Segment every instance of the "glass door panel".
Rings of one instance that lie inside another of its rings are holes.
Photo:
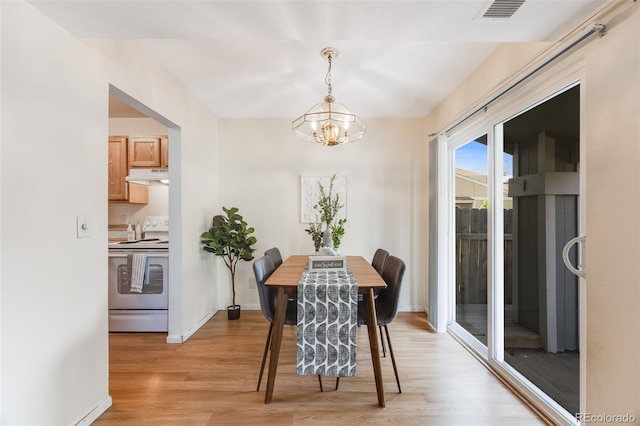
[[[579,161],[579,86],[576,86],[503,123],[503,140],[505,158],[505,226],[503,235],[504,247],[504,361],[571,414],[579,412],[579,355],[578,279],[563,266],[562,249],[565,243],[578,234]]]
[[[487,236],[488,176],[487,134],[455,149],[455,177],[454,181],[455,191],[455,308],[455,321],[485,346],[487,342],[487,257],[488,253]]]

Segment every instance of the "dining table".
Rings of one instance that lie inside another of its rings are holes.
[[[273,333],[266,392],[265,397],[265,404],[269,404],[272,400],[279,355],[282,340],[286,310],[289,298],[296,294],[298,284],[309,262],[309,255],[292,255],[285,260],[272,274],[265,282],[265,286],[277,288],[277,298],[275,315],[273,319]],[[385,407],[385,402],[381,368],[381,363],[378,342],[378,331],[374,295],[380,290],[386,288],[386,284],[379,274],[363,256],[346,256],[346,262],[357,283],[359,293],[363,295],[363,302],[368,332],[368,337],[375,380],[378,403],[379,407]]]

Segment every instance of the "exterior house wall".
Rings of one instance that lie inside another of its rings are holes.
[[[480,181],[473,178],[473,175],[470,176],[466,171],[461,171],[457,169],[455,177],[455,188],[456,206],[463,208],[481,208],[486,200],[488,200],[488,194],[486,181]],[[504,209],[511,209],[513,206],[513,201],[511,197],[508,197],[508,192],[505,188],[504,194],[503,205]]]
[[[586,411],[595,415],[628,413],[640,418],[640,371],[632,366],[636,365],[640,351],[640,289],[638,285],[637,260],[640,256],[640,199],[635,196],[640,190],[640,67],[640,12],[636,4],[607,24],[607,35],[601,38],[595,37],[586,45],[565,57],[564,61],[582,64],[585,78],[582,82],[585,108],[581,124],[586,142],[586,195],[586,229],[588,248],[586,263],[587,273],[586,298],[586,353],[581,354],[586,360]],[[427,131],[431,133],[444,130],[478,103],[473,95],[493,93],[496,83],[523,68],[545,45],[527,45],[505,44],[491,56],[426,119]]]

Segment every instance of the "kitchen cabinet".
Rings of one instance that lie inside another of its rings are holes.
[[[166,136],[161,138],[161,168],[168,168],[169,164],[168,163],[168,136],[167,138]]]
[[[161,166],[161,137],[145,137],[133,136],[128,138],[128,168],[157,168]]]
[[[119,136],[110,136],[108,147],[108,200],[126,200],[128,195],[126,177],[128,172],[127,161],[127,138]]]
[[[148,204],[149,200],[148,189],[147,185],[126,182],[125,179],[128,173],[128,138],[125,136],[110,136],[108,146],[108,200],[115,202],[124,202],[140,204]]]

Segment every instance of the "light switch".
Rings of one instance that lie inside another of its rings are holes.
[[[89,219],[86,217],[82,216],[78,216],[77,219],[77,238],[87,238],[91,236],[91,232],[90,228]]]

